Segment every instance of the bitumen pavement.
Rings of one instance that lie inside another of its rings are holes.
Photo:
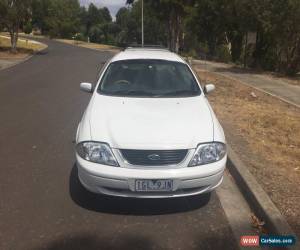
[[[105,61],[112,56],[109,52],[101,52],[73,46],[49,40],[41,40],[50,47],[25,62],[0,71],[0,112],[1,116],[0,147],[0,249],[52,249],[132,249],[238,249],[238,243],[234,236],[234,229],[221,204],[219,194],[214,191],[210,197],[204,196],[189,198],[154,200],[140,200],[105,197],[92,194],[84,190],[78,181],[74,153],[74,139],[77,126],[91,95],[79,91],[79,82],[95,82],[98,70]],[[226,196],[226,207],[230,209],[230,195]],[[242,217],[243,224],[249,223],[249,218]],[[235,197],[234,206],[239,208]]]

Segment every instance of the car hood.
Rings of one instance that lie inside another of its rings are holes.
[[[207,102],[203,96],[184,98],[137,98],[113,97],[96,94],[92,101],[90,116],[89,118],[92,140],[109,143],[112,148],[133,149],[185,149],[196,148],[199,143],[213,141],[213,120]]]

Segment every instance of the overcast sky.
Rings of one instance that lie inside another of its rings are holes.
[[[80,0],[80,3],[83,5],[88,6],[89,4],[89,3],[93,2],[95,5],[103,7],[104,6],[108,7],[110,11],[112,16],[115,17],[116,14],[120,8],[125,6],[126,0]]]

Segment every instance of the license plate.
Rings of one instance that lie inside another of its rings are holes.
[[[135,183],[135,190],[141,192],[161,192],[172,191],[173,189],[173,180],[136,180]]]

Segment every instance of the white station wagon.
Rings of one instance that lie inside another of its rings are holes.
[[[227,159],[225,139],[223,131],[205,95],[215,88],[212,84],[207,85],[202,88],[196,76],[188,64],[179,56],[167,50],[155,48],[128,48],[115,56],[102,68],[97,84],[81,83],[81,90],[93,93],[88,106],[77,129],[76,142],[76,159],[80,181],[85,188],[92,192],[115,196],[146,198],[156,198],[190,196],[210,192],[221,184]]]

